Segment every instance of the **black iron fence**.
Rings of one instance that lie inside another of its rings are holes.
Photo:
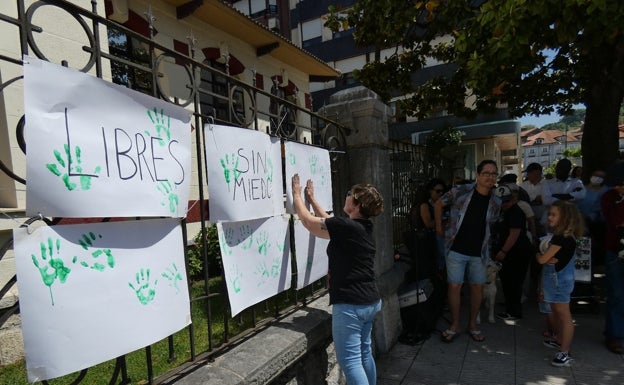
[[[392,214],[394,241],[396,246],[402,242],[402,236],[409,227],[409,215],[415,200],[417,191],[427,182],[427,176],[423,168],[425,164],[423,157],[424,155],[424,148],[410,143],[400,142],[390,142],[390,155],[392,179],[392,206],[393,210]]]
[[[219,265],[212,263],[207,205],[203,189],[205,174],[202,144],[204,122],[208,122],[268,131],[273,135],[293,141],[302,130],[311,131],[312,144],[332,150],[332,179],[337,178],[340,155],[344,153],[346,129],[338,123],[301,107],[294,97],[286,97],[275,80],[269,92],[255,85],[255,72],[250,85],[231,75],[228,62],[208,61],[197,59],[194,36],[188,36],[189,54],[183,54],[157,43],[153,37],[158,24],[148,8],[145,13],[148,33],[142,34],[112,21],[97,13],[99,1],[91,0],[91,11],[63,0],[2,0],[14,4],[14,10],[7,14],[0,13],[0,31],[11,31],[0,36],[0,70],[4,72],[0,78],[0,96],[7,96],[7,90],[22,79],[22,74],[6,79],[6,74],[21,72],[23,54],[63,64],[111,81],[194,110],[193,124],[196,143],[198,183],[197,200],[190,203],[196,215],[200,230],[197,240],[203,275],[189,282],[193,322],[187,329],[170,336],[156,346],[147,346],[141,356],[121,356],[113,362],[100,365],[98,371],[106,373],[95,380],[88,380],[90,368],[53,383],[95,383],[126,384],[141,378],[146,383],[163,383],[173,374],[197,363],[212,359],[233,343],[249,336],[266,324],[325,292],[325,281],[319,281],[299,291],[292,289],[244,311],[234,319],[230,318],[223,271]],[[69,19],[83,31],[85,44],[79,47],[80,55],[72,55],[72,61],[76,56],[84,58],[84,65],[70,62],[58,45],[45,46],[39,38],[50,23],[42,23],[41,10],[53,6],[51,14]],[[167,69],[187,74],[184,93],[170,91],[163,83]],[[23,189],[28,180],[8,162],[0,160],[0,169]],[[25,154],[24,128],[25,120],[23,115],[12,129],[18,148]],[[19,310],[19,302],[0,310],[0,327]],[[4,97],[6,116],[22,111],[21,105],[10,105]],[[14,275],[0,290],[0,299],[17,283]],[[13,239],[0,245],[0,261],[12,248]],[[131,372],[129,362],[142,361],[140,374]],[[42,218],[49,226],[62,222],[64,218]],[[18,46],[19,53],[12,56],[2,45]],[[188,224],[183,220],[183,233],[186,238],[194,238],[187,234]],[[30,218],[21,225],[26,226],[40,218]],[[337,192],[335,200],[343,196]],[[263,122],[270,122],[263,128]]]

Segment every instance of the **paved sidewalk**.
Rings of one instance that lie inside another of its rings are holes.
[[[481,343],[474,342],[464,330],[452,343],[443,343],[440,338],[440,332],[448,327],[448,312],[438,323],[438,331],[434,332],[429,339],[418,345],[413,346],[397,343],[390,352],[377,358],[378,385],[491,385],[495,384],[508,385],[624,385],[624,355],[617,355],[606,350],[602,334],[604,322],[604,311],[597,314],[581,308],[572,312],[576,327],[570,355],[575,359],[571,367],[557,368],[549,364],[556,351],[541,344],[545,317],[538,312],[536,303],[524,303],[524,319],[508,323],[497,319],[495,324],[484,323],[480,326],[487,340]],[[503,309],[497,304],[497,312]],[[462,307],[462,315],[467,312]]]

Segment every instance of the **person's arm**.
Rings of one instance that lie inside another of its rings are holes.
[[[578,202],[584,199],[586,194],[586,190],[584,185],[583,184],[580,180],[576,180],[572,185],[571,187],[571,191],[568,193],[571,195],[573,203],[574,202]]]
[[[554,257],[559,250],[561,249],[561,245],[551,245],[543,254],[537,253],[536,258],[538,263],[541,264],[555,264],[559,261]]]
[[[331,217],[320,205],[315,199],[314,194],[313,180],[308,180],[306,184],[305,191],[306,199],[311,205],[313,210],[316,217],[326,218]]]
[[[442,218],[444,206],[442,199],[439,199],[435,202],[434,207],[434,216],[435,228],[436,232],[440,237],[444,237],[444,230],[442,226]]]
[[[429,229],[435,229],[436,227],[435,220],[431,216],[429,208],[427,203],[422,203],[420,206],[420,216],[422,220],[425,227]]]
[[[509,234],[504,243],[502,247],[498,252],[494,258],[498,261],[503,261],[508,253],[515,244],[520,235],[521,229],[519,228],[512,228],[509,230]]]
[[[535,216],[531,216],[533,217],[527,218],[527,221],[528,226],[532,239],[532,243],[536,245],[539,243],[539,239],[537,233],[537,228],[536,223]]]
[[[295,174],[292,178],[293,207],[304,227],[314,235],[321,238],[328,239],[330,238],[329,233],[325,224],[325,218],[313,216],[306,208],[301,194],[301,187],[298,174]]]
[[[548,181],[544,181],[542,185],[542,201],[544,205],[549,206],[556,200],[552,195],[552,190],[551,192],[550,184]]]

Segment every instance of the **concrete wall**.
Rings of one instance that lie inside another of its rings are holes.
[[[331,309],[328,296],[324,296],[303,308],[271,325],[261,332],[210,362],[191,368],[169,383],[179,385],[218,385],[277,384],[302,385],[345,384],[344,378],[338,368],[331,342]]]

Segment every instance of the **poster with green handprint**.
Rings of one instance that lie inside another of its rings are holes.
[[[204,129],[205,137],[208,187],[210,195],[210,220],[214,222],[223,221],[242,221],[284,214],[280,140],[258,131],[229,126],[209,125]]]
[[[60,217],[129,217],[142,216],[165,217],[185,217],[190,188],[191,166],[191,141],[190,112],[178,106],[77,71],[33,58],[27,58],[24,67],[25,114],[28,125],[26,167],[28,182],[26,190],[26,214]]]
[[[232,316],[234,316],[246,308],[289,288],[291,283],[290,242],[288,216],[275,216],[248,221],[232,222],[219,222],[217,226]]]
[[[292,205],[292,186],[290,182],[293,175],[298,173],[303,188],[310,179],[313,183],[315,198],[324,209],[328,211],[333,210],[332,206],[332,193],[331,164],[328,150],[313,146],[294,142],[285,142],[284,146],[285,154],[286,196],[286,212],[295,214]]]
[[[329,240],[314,236],[305,228],[300,220],[295,220],[293,229],[294,233],[294,242],[296,258],[297,274],[297,289],[301,289],[306,286],[327,275],[329,266],[327,252],[326,252]]]
[[[19,228],[13,231],[16,269],[20,296],[20,306],[27,368],[29,379],[38,381],[58,377],[114,358],[158,341],[188,325],[190,321],[188,286],[185,268],[181,226],[178,219],[153,219],[147,220],[39,227],[35,229]],[[67,335],[71,335],[72,349],[67,349]],[[37,368],[47,368],[44,372]]]

